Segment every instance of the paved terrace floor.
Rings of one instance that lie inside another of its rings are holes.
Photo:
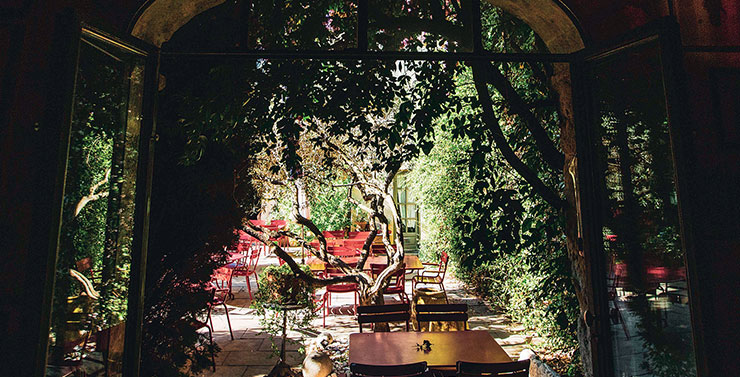
[[[244,278],[239,276],[233,283],[234,299],[227,302],[234,337],[231,341],[223,308],[216,308],[213,315],[214,339],[221,349],[216,358],[216,372],[204,372],[201,376],[238,377],[265,376],[278,361],[272,351],[272,342],[269,335],[261,333],[258,317],[250,307],[250,301]],[[469,305],[469,329],[487,330],[515,361],[521,352],[524,348],[534,348],[544,340],[524,330],[522,326],[511,322],[501,313],[494,312],[482,301],[466,290],[462,284],[448,273],[444,282],[450,303],[465,303]],[[317,335],[322,332],[329,332],[335,340],[346,341],[351,333],[358,332],[357,322],[352,310],[353,294],[334,294],[332,298],[332,313],[326,317],[326,328],[322,327],[322,316],[315,319],[313,323]],[[303,360],[303,355],[299,354],[297,344],[288,342],[286,349],[286,359],[289,364],[298,368]],[[268,265],[277,264],[277,258],[274,256],[260,257],[259,270]],[[300,340],[301,334],[289,332],[287,337]],[[411,297],[411,283],[407,282],[407,293]],[[254,277],[250,286],[255,289]],[[393,296],[387,295],[386,302]]]

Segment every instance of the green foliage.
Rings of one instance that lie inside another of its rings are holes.
[[[517,189],[476,189],[476,183],[465,169],[471,147],[469,140],[453,138],[449,132],[438,130],[436,143],[430,154],[417,159],[409,178],[423,212],[422,225],[421,254],[423,258],[436,260],[436,254],[443,250],[449,253],[456,263],[458,276],[478,293],[515,320],[545,337],[549,348],[573,350],[576,346],[575,321],[578,309],[570,279],[570,272],[562,229],[562,218],[539,199],[529,195],[525,185]],[[489,180],[496,176],[499,182],[509,181],[508,187],[515,187],[516,175],[510,172],[506,173],[503,165],[491,166]]]
[[[576,322],[579,311],[571,276],[564,235],[564,216],[545,202],[509,165],[498,152],[487,126],[480,121],[480,109],[470,70],[461,70],[456,77],[455,106],[435,123],[435,145],[428,155],[421,156],[415,162],[410,178],[423,213],[421,255],[428,259],[441,250],[447,251],[457,265],[456,274],[468,285],[512,318],[544,337],[549,350],[562,350],[570,354],[577,350]],[[511,147],[528,167],[548,186],[562,191],[562,173],[547,166],[540,155],[532,137],[518,116],[512,113],[505,98],[494,89],[490,93],[503,132]],[[536,51],[541,42],[525,24],[500,11],[483,5],[484,23],[498,29],[484,36],[484,43],[488,49],[510,51]],[[502,72],[525,101],[533,102],[546,100],[550,97],[545,64],[495,63],[494,67]],[[552,140],[559,138],[559,120],[554,106],[535,109],[535,114]],[[562,373],[578,373],[576,364],[572,371]]]
[[[339,230],[347,228],[351,225],[350,211],[354,207],[347,199],[347,195],[348,187],[341,187],[319,186],[317,191],[309,198],[312,220],[320,229],[329,230]],[[349,183],[349,180],[340,180],[335,183],[344,184]]]
[[[308,199],[311,219],[318,228],[324,230],[341,230],[351,226],[351,222],[350,211],[355,207],[347,199],[347,192],[350,188],[346,186],[334,187],[333,184],[340,185],[349,183],[348,179],[336,180],[330,184],[312,185],[308,194]],[[292,216],[295,200],[292,194],[287,190],[283,190],[284,194],[278,198],[275,218],[288,219]],[[290,227],[296,234],[300,234],[299,226],[291,223]]]
[[[298,151],[300,137],[320,124],[326,127],[320,131],[351,148],[366,149],[371,172],[393,171],[423,153],[417,162],[413,179],[424,216],[422,254],[429,258],[444,249],[458,262],[460,274],[471,282],[480,281],[486,296],[503,295],[500,304],[518,318],[554,338],[553,346],[574,347],[575,298],[565,251],[562,215],[553,210],[498,154],[490,126],[480,121],[481,110],[470,69],[460,62],[390,61],[341,61],[257,59],[244,65],[192,65],[180,77],[191,81],[177,91],[164,89],[176,105],[177,127],[188,139],[183,161],[188,164],[199,160],[208,146],[218,146],[240,156],[251,156],[270,149],[277,157],[271,172],[285,172],[289,179],[310,170]],[[471,47],[461,4],[417,2],[381,2],[370,8],[370,50],[447,51]],[[301,2],[277,8],[269,1],[258,1],[250,11],[259,19],[249,41],[259,48],[290,49],[323,48],[327,46],[353,46],[353,6],[334,2]],[[559,121],[547,80],[551,67],[545,64],[507,62],[494,64],[511,83],[518,95],[529,104],[550,101],[550,105],[534,106],[535,118],[543,123],[552,143],[559,139]],[[513,151],[537,177],[559,194],[563,189],[562,172],[545,164],[531,134],[500,93],[490,89],[498,119]],[[484,36],[485,48],[506,52],[541,51],[542,42],[526,24],[483,2],[483,24],[492,31]],[[443,23],[449,35],[442,35],[403,26],[408,17]],[[321,193],[314,204],[333,214],[331,209],[340,207],[333,193]],[[313,216],[330,228],[339,224],[337,217],[323,219],[323,209]],[[311,139],[316,150],[326,151],[325,138]],[[174,36],[171,42],[192,45],[192,38]],[[181,32],[197,35],[199,25],[193,23]],[[481,278],[490,272],[497,276],[495,284]],[[326,152],[324,166],[331,166],[333,156]],[[381,125],[376,124],[370,119],[385,119]],[[206,40],[203,47],[213,48]]]
[[[259,290],[255,295],[254,300],[251,305],[255,309],[255,313],[260,316],[260,326],[271,336],[273,352],[277,353],[278,349],[274,337],[281,336],[283,329],[283,315],[287,316],[287,322],[288,330],[297,330],[302,334],[311,329],[311,322],[316,316],[314,299],[314,289],[305,281],[301,279],[286,265],[279,266],[271,265],[262,270],[259,275]],[[282,311],[288,305],[294,305],[302,309]],[[312,273],[307,265],[302,265],[301,269],[307,273]]]

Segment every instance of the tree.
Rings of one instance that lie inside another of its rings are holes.
[[[400,108],[391,111],[381,118],[369,118],[370,127],[366,130],[358,128],[342,128],[339,133],[332,135],[333,127],[316,119],[306,118],[296,121],[301,129],[298,140],[288,140],[298,157],[282,162],[275,158],[276,151],[281,150],[277,145],[267,148],[261,163],[268,163],[269,169],[259,169],[256,179],[270,186],[288,187],[293,199],[292,219],[298,224],[306,227],[319,243],[318,249],[314,248],[305,238],[289,230],[273,231],[246,221],[243,230],[261,241],[290,266],[297,276],[319,286],[351,281],[358,283],[361,303],[382,303],[383,297],[381,293],[391,276],[402,267],[405,252],[400,217],[393,190],[393,181],[404,161],[408,161],[419,153],[418,142],[419,136],[411,126],[398,131],[397,118]],[[365,240],[358,263],[350,266],[341,259],[328,253],[327,242],[320,228],[303,214],[301,199],[311,185],[331,185],[337,175],[348,178],[347,200],[367,214],[372,230]],[[306,273],[286,250],[270,239],[286,236],[296,240],[325,263],[340,268],[346,276],[322,278]],[[367,274],[365,267],[374,239],[379,233],[382,237],[388,260],[388,266],[376,277]],[[394,134],[388,143],[377,143],[374,139],[382,133]],[[353,189],[358,191],[364,201],[355,200],[351,194]],[[389,238],[391,228],[397,241],[393,246]]]

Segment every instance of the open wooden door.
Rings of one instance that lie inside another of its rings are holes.
[[[56,244],[51,250],[47,270],[47,314],[48,344],[41,345],[46,351],[43,365],[38,366],[36,375],[71,375],[138,376],[142,321],[142,310],[153,152],[155,108],[158,79],[159,50],[131,37],[116,36],[76,21],[70,15],[65,36],[69,36],[69,77],[59,79],[72,85],[59,95],[70,96],[69,107],[61,111],[71,111],[63,127],[60,154],[58,213],[62,216],[51,231]]]
[[[577,128],[580,187],[584,249],[590,255],[595,307],[592,333],[596,334],[593,344],[594,375],[602,376],[702,376],[704,369],[698,361],[702,345],[697,296],[691,288],[691,280],[695,279],[689,209],[681,202],[685,197],[687,180],[683,156],[685,149],[680,137],[685,128],[686,116],[682,113],[681,58],[678,26],[671,18],[637,31],[609,47],[583,54],[573,66],[574,90],[579,117]]]

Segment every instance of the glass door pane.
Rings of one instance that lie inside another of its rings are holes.
[[[74,374],[115,376],[121,375],[131,267],[136,185],[139,156],[144,74],[146,56],[89,30],[83,30],[80,43],[63,204],[63,213],[58,252],[48,353],[47,376]]]
[[[592,61],[588,67],[592,102],[593,149],[596,153],[596,174],[598,178],[603,242],[603,253],[615,376],[695,376],[696,372],[684,248],[681,239],[674,164],[662,73],[661,46],[657,38]]]

